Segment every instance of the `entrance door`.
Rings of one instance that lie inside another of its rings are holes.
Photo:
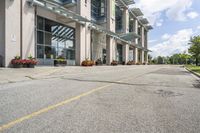
[[[121,64],[123,61],[123,46],[121,44],[117,44],[117,61]]]

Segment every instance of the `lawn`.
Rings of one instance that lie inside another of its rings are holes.
[[[200,66],[188,65],[186,67],[191,70],[200,74]]]

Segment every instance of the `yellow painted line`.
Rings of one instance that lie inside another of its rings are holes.
[[[102,86],[92,90],[85,93],[83,93],[79,95],[72,98],[66,100],[54,105],[48,107],[32,113],[30,114],[15,120],[11,122],[4,125],[0,126],[0,131],[2,131],[11,127],[26,120],[30,119],[43,113],[47,112],[60,106],[62,106],[69,103],[79,99],[86,96],[98,91],[103,89],[112,85],[113,84],[107,84],[109,85]]]
[[[111,86],[115,83],[111,83],[106,85],[105,85],[91,90],[87,92],[83,93],[79,95],[66,100],[61,102],[54,105],[52,105],[38,111],[34,112],[30,114],[15,120],[11,122],[4,125],[0,126],[0,131],[2,131],[12,127],[13,126],[26,120],[30,119],[39,115],[47,112],[56,108],[67,104],[74,101],[78,100],[83,97],[87,96],[93,93],[101,90],[106,88],[107,87]],[[120,82],[124,80],[127,80],[132,78],[132,76],[128,78],[123,78],[125,79],[117,81],[115,82]]]

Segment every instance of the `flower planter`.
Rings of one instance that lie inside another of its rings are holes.
[[[54,66],[59,67],[63,67],[67,65],[67,61],[65,60],[61,61],[57,60],[54,60]]]
[[[118,62],[116,61],[112,61],[111,64],[113,66],[117,66],[118,64]]]
[[[13,68],[23,68],[23,65],[21,64],[13,64],[13,66],[12,64]]]
[[[95,62],[90,60],[86,60],[84,61],[83,61],[81,65],[86,67],[90,67],[96,64],[95,63]]]
[[[35,68],[35,65],[33,64],[27,64],[27,68]]]

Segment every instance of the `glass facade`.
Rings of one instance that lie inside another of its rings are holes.
[[[58,23],[44,18],[38,16],[37,19],[37,50],[36,48],[37,58],[40,59],[55,59],[60,56],[63,57],[68,60],[75,60],[75,31],[74,29]]]
[[[106,0],[91,0],[91,14],[93,21],[105,21],[106,19]]]

